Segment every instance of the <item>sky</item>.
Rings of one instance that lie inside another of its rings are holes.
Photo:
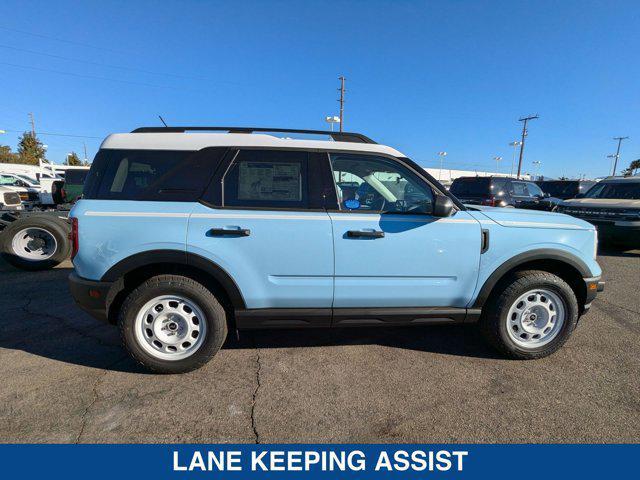
[[[438,152],[446,150],[445,167],[496,171],[495,156],[503,157],[497,168],[504,173],[511,170],[513,150],[508,144],[521,136],[519,117],[538,113],[540,118],[530,123],[522,171],[533,172],[533,161],[540,161],[540,173],[548,176],[609,175],[616,136],[630,136],[622,143],[621,166],[640,156],[640,1],[625,1],[363,1],[108,1],[93,2],[4,0],[0,4],[0,131],[0,143],[15,147],[19,133],[30,129],[30,111],[50,160],[60,164],[70,150],[93,157],[105,135],[145,126],[159,126],[159,113],[171,125],[222,125],[326,129],[325,116],[338,114],[338,76],[346,76],[345,130],[363,133],[379,142],[391,145],[424,166],[439,166]]]

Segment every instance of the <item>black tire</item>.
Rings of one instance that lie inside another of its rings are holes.
[[[70,228],[67,222],[52,216],[38,215],[33,215],[20,218],[9,224],[0,234],[0,250],[4,259],[9,263],[18,268],[32,271],[45,270],[55,267],[69,257],[71,250],[71,246],[69,238]],[[12,243],[15,236],[25,228],[38,228],[46,231],[54,237],[56,241],[56,249],[53,255],[45,260],[28,260],[18,255],[13,249]]]
[[[498,285],[497,290],[489,299],[479,323],[480,328],[484,336],[492,346],[507,357],[515,359],[535,359],[545,357],[555,352],[568,340],[576,326],[579,315],[578,303],[574,292],[570,286],[558,276],[544,271],[530,270],[517,272]],[[563,325],[553,340],[546,344],[536,348],[524,348],[514,342],[507,332],[508,324],[507,316],[511,307],[519,297],[527,292],[539,288],[544,288],[558,295],[563,302],[566,313]]]
[[[120,310],[118,323],[124,345],[133,358],[146,368],[156,373],[170,374],[183,373],[198,369],[207,363],[221,348],[227,336],[227,321],[225,311],[221,304],[211,291],[201,284],[188,277],[176,275],[160,275],[148,279],[132,291],[125,300]],[[176,360],[167,360],[154,357],[141,346],[135,335],[135,321],[139,311],[146,303],[156,297],[169,294],[184,296],[197,305],[204,314],[207,328],[204,341],[197,350],[188,357]]]

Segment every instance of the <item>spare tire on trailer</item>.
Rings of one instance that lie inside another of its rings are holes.
[[[67,221],[53,216],[36,214],[22,217],[8,224],[0,234],[0,250],[3,258],[15,267],[32,271],[49,269],[54,267],[70,256],[71,246],[69,238],[70,227]]]

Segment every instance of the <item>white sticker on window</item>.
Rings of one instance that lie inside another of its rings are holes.
[[[273,163],[251,162],[239,162],[239,173],[238,200],[302,201],[300,163]]]

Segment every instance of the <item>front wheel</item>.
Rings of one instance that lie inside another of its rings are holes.
[[[227,327],[225,310],[213,294],[204,286],[191,278],[175,275],[160,275],[147,280],[131,292],[125,300],[120,311],[119,325],[123,342],[132,357],[148,369],[158,373],[183,373],[200,368],[216,354],[226,339]]]
[[[568,339],[575,328],[578,318],[578,304],[575,294],[569,285],[559,277],[548,272],[540,271],[524,271],[516,273],[500,285],[501,291],[491,298],[480,321],[480,327],[484,335],[493,346],[508,357],[519,359],[533,359],[548,356],[560,348]]]

